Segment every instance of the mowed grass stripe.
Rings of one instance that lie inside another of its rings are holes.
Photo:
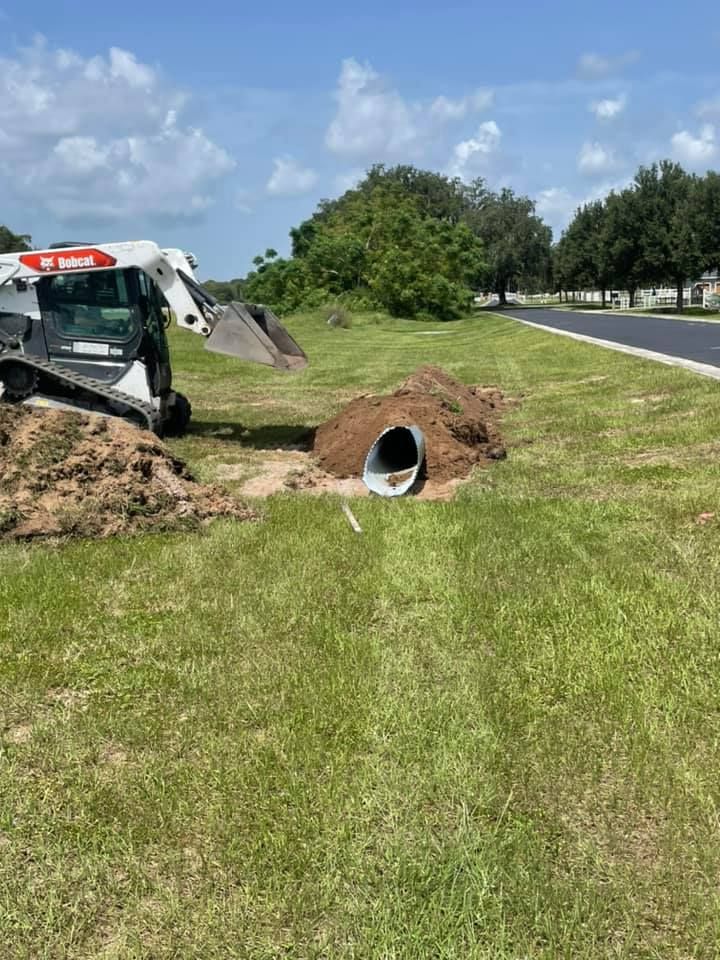
[[[572,343],[492,317],[460,322],[448,336],[413,337],[426,326],[362,317],[351,331],[330,331],[316,317],[296,318],[293,329],[315,360],[300,377],[281,377],[205,354],[194,339],[176,337],[181,380],[194,400],[199,429],[175,445],[209,479],[220,462],[242,462],[254,444],[279,442],[336,411],[340,394],[388,389],[421,362],[438,362],[469,382],[497,383],[522,402],[504,415],[509,460],[479,473],[451,504],[362,500],[353,504],[364,534],[352,533],[334,497],[279,496],[264,505],[264,523],[217,523],[203,536],[161,536],[54,547],[4,547],[0,556],[3,660],[0,837],[0,928],[9,957],[656,957],[715,956],[717,931],[718,679],[718,532],[694,519],[717,504],[716,429],[719,407],[716,385],[684,373]]]

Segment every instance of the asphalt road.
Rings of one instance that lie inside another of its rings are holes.
[[[512,307],[502,310],[503,314],[562,330],[641,348],[672,356],[679,357],[720,367],[720,323],[694,322],[615,313],[611,314],[582,313],[548,309],[526,309]]]

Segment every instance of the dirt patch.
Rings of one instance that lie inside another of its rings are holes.
[[[426,480],[442,483],[467,476],[474,466],[505,458],[506,453],[497,423],[503,404],[503,395],[497,388],[466,386],[437,367],[427,366],[418,369],[391,395],[365,396],[355,399],[336,416],[318,427],[314,438],[313,451],[319,467],[337,477],[361,477],[366,455],[377,437],[388,426],[418,426],[424,432],[426,447]]]
[[[720,442],[710,442],[691,445],[687,445],[680,449],[676,447],[661,447],[644,450],[624,459],[623,463],[630,467],[654,465],[663,465],[675,467],[680,467],[702,462],[715,463],[720,452]]]
[[[662,394],[649,394],[642,396],[630,398],[630,403],[635,405],[649,403],[658,404],[671,398],[672,394],[666,393]]]
[[[98,759],[101,764],[114,767],[126,764],[128,760],[128,755],[125,749],[119,745],[114,743],[107,743],[101,749],[99,753]]]
[[[295,469],[286,474],[283,483],[285,489],[317,494],[326,493],[335,493],[343,496],[364,497],[369,496],[370,492],[360,477],[338,477],[323,470],[310,460],[305,469]],[[460,477],[446,481],[426,481],[414,492],[417,500],[450,500],[461,482]]]
[[[50,688],[46,694],[46,702],[56,704],[67,709],[72,709],[78,707],[82,709],[86,709],[89,696],[89,690],[75,690],[67,688]]]
[[[28,722],[22,722],[11,727],[5,732],[5,737],[8,742],[15,744],[23,744],[29,742],[32,737],[33,729],[32,725]]]
[[[339,478],[319,468],[315,462],[311,453],[305,453],[276,451],[257,460],[253,476],[243,481],[239,491],[243,496],[258,497],[267,497],[277,493],[300,492],[305,494],[318,495],[329,493],[347,497],[367,497],[371,493],[359,477]],[[425,482],[415,494],[415,498],[421,500],[450,500],[463,479],[454,479],[446,482]],[[248,465],[228,464],[218,464],[218,477],[222,480],[242,480],[248,472]]]
[[[28,539],[58,536],[104,537],[150,529],[176,530],[192,529],[218,515],[252,520],[256,515],[217,488],[197,483],[180,460],[174,457],[154,434],[138,429],[120,419],[0,404],[0,539]]]

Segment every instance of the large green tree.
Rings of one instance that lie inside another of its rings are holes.
[[[483,244],[485,252],[485,267],[479,273],[498,296],[501,304],[506,303],[506,294],[511,284],[521,278],[527,283],[540,278],[547,278],[550,273],[552,232],[536,214],[534,202],[527,197],[516,195],[511,189],[505,188],[498,193],[489,193],[480,197],[476,205],[466,213],[466,220]]]
[[[606,198],[603,228],[603,241],[610,284],[629,291],[630,307],[634,306],[636,292],[643,279],[643,213],[636,189],[628,188],[618,193],[613,192]]]
[[[258,256],[256,264],[257,269],[249,274],[243,282],[243,297],[249,301],[266,304],[281,313],[293,311],[304,305],[310,305],[312,292],[319,293],[319,301],[325,298],[324,292],[313,291],[312,283],[303,260],[299,258],[286,259],[278,257],[264,258]]]
[[[241,301],[245,299],[244,290],[244,281],[240,279],[235,279],[228,281],[216,281],[211,279],[203,281],[204,288],[221,303],[229,303],[234,300]]]
[[[690,207],[690,214],[696,225],[702,263],[702,268],[706,270],[720,267],[720,173],[713,171],[709,171],[698,181],[694,190]]]
[[[480,242],[466,225],[419,215],[413,201],[408,198],[403,204],[390,208],[379,202],[367,251],[367,275],[369,287],[380,303],[393,314],[401,316],[425,315],[442,320],[452,319],[468,309],[472,301],[471,281],[482,262],[483,251]]]
[[[686,282],[697,277],[705,270],[720,265],[720,174],[711,171],[702,177],[689,174],[673,161],[665,160],[659,163],[640,167],[631,186],[618,193],[612,193],[605,201],[588,204],[579,209],[554,250],[554,272],[556,283],[563,289],[591,286],[603,289],[609,284],[628,290],[632,306],[637,288],[643,285],[671,285],[675,288],[678,313],[683,310],[683,293]]]
[[[574,218],[555,247],[553,262],[555,279],[560,282],[560,289],[571,289],[575,290],[585,287],[595,287],[601,290],[602,303],[605,307],[610,268],[604,227],[606,213],[605,206],[601,200],[586,204],[577,210]]]
[[[683,292],[686,281],[702,272],[704,259],[702,250],[700,225],[693,212],[696,208],[695,196],[698,189],[698,178],[684,171],[679,164],[665,160],[658,164],[639,168],[634,181],[634,186],[641,224],[642,246],[640,273],[646,283],[658,284],[667,282],[675,287],[677,311],[683,310]]]
[[[290,231],[293,256],[304,256],[317,234],[328,222],[355,220],[366,201],[380,193],[387,199],[412,198],[420,215],[456,223],[462,219],[469,199],[477,188],[477,183],[468,187],[457,178],[449,178],[439,173],[419,169],[411,165],[399,165],[389,168],[382,164],[374,164],[367,172],[364,178],[353,188],[348,190],[341,196],[333,200],[321,199],[317,209],[310,218]]]
[[[566,236],[564,233],[559,241],[553,246],[552,251],[551,265],[552,285],[553,290],[559,293],[560,301],[562,302],[563,292],[567,291],[572,282],[572,270],[569,264],[569,246],[566,240]]]
[[[387,168],[379,165],[372,167],[362,182],[333,201],[321,201],[314,215],[291,231],[292,257],[288,260],[258,257],[245,285],[246,294],[283,310],[339,297],[359,298],[401,316],[414,317],[425,315],[447,320],[462,314],[471,304],[473,282],[484,267],[482,243],[464,221],[465,210],[483,193],[479,182],[467,187],[459,181],[409,166]]]
[[[0,253],[4,253],[31,250],[32,242],[31,237],[26,234],[15,234],[6,226],[0,224]]]

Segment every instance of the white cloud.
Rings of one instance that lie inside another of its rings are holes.
[[[597,118],[603,120],[612,119],[624,111],[627,101],[626,94],[620,94],[616,99],[609,98],[593,102],[590,106],[590,110],[595,113]]]
[[[107,166],[110,158],[110,149],[101,147],[93,137],[67,137],[58,141],[53,150],[54,157],[57,162],[56,169],[64,169],[70,175],[78,175],[83,176],[91,172]]]
[[[137,62],[136,58],[132,53],[116,48],[110,48],[110,75],[116,80],[124,80],[133,88],[148,90],[155,86],[155,75],[152,69]]]
[[[464,118],[469,113],[483,111],[492,105],[494,98],[494,94],[492,90],[481,88],[470,95],[462,98],[453,100],[442,95],[435,98],[430,105],[429,111],[432,116],[444,121],[450,121]]]
[[[485,170],[489,158],[498,151],[502,137],[502,133],[495,120],[489,120],[480,125],[474,137],[456,144],[448,172],[453,176],[457,176],[463,179],[469,179]]]
[[[620,193],[633,183],[633,174],[627,174],[626,176],[611,180],[606,180],[599,183],[592,187],[582,199],[580,205],[603,199],[613,192]]]
[[[488,108],[494,103],[494,91],[488,88],[479,88],[465,99],[469,110],[479,112]]]
[[[463,118],[467,111],[467,105],[465,99],[453,100],[441,95],[436,98],[432,103],[430,107],[431,114],[440,118],[450,120]]]
[[[620,192],[630,185],[633,179],[632,174],[623,178],[611,181],[607,180],[600,182],[585,192],[574,193],[566,187],[551,187],[538,192],[536,202],[536,211],[553,229],[557,237],[572,219],[577,209],[597,200],[602,200],[612,192]]]
[[[238,188],[235,192],[234,205],[235,209],[239,212],[246,215],[252,213],[253,210],[249,202],[251,198],[248,190],[243,188]]]
[[[418,132],[415,125],[413,108],[407,104],[397,91],[391,89],[369,64],[361,64],[351,57],[343,61],[336,96],[338,104],[337,112],[326,133],[326,145],[334,152],[347,155],[370,155],[397,154],[404,151],[410,151],[418,138]]]
[[[492,102],[492,91],[482,88],[463,98],[453,99],[440,95],[429,103],[408,101],[367,63],[361,63],[353,58],[343,60],[335,96],[338,109],[327,130],[325,139],[326,145],[334,153],[377,160],[399,158],[411,159],[420,155],[442,125],[459,120],[471,113],[486,109]]]
[[[577,206],[577,200],[566,187],[552,187],[539,192],[536,202],[536,213],[553,226],[562,228],[568,222]]]
[[[5,181],[3,189],[41,205],[61,220],[81,219],[120,220],[141,216],[176,217],[195,216],[212,204],[213,183],[231,171],[236,164],[224,149],[209,139],[203,131],[180,119],[187,98],[180,91],[169,86],[155,69],[138,61],[132,53],[114,47],[106,55],[86,59],[71,50],[53,48],[42,38],[12,58],[0,58],[0,129],[7,132],[0,157],[0,182]]]
[[[295,195],[309,191],[317,183],[318,175],[313,169],[301,167],[290,155],[274,158],[274,169],[266,185],[267,192],[274,195]]]
[[[636,62],[639,58],[639,52],[635,50],[630,50],[616,56],[605,56],[592,52],[588,52],[581,55],[578,62],[578,73],[582,78],[592,80],[601,78],[620,71],[625,67]]]
[[[720,155],[720,146],[717,141],[715,127],[711,124],[704,124],[701,129],[699,136],[695,137],[688,130],[683,130],[674,134],[671,139],[673,158],[691,168],[696,168],[706,166]]]
[[[699,117],[720,118],[720,96],[718,96],[713,99],[702,101],[697,107],[696,112]]]
[[[593,175],[605,173],[615,168],[616,162],[614,154],[612,150],[603,146],[597,142],[585,142],[582,146],[579,154],[577,163],[578,169],[582,174]]]

